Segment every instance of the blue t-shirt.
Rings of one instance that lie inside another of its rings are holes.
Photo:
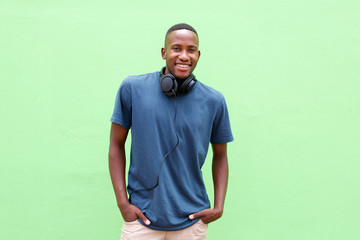
[[[205,160],[210,142],[215,144],[229,142],[233,140],[226,103],[221,93],[197,81],[193,88],[185,95],[180,93],[176,97],[177,116],[175,126],[180,141],[174,152],[168,155],[160,171],[158,187],[152,190],[139,191],[132,194],[131,203],[137,206],[152,223],[147,227],[158,230],[170,231],[184,229],[195,223],[199,219],[189,220],[188,215],[210,207],[210,204],[203,180],[201,169]],[[136,190],[154,187],[156,183],[158,174],[164,155],[172,150],[177,142],[173,126],[175,110],[174,97],[167,97],[162,91],[160,85],[160,72],[156,72],[137,76],[130,76],[122,82],[117,94],[113,113],[111,121],[131,130],[131,143],[130,164],[128,176],[128,190],[129,194]]]

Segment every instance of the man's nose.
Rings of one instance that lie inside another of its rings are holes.
[[[187,51],[185,51],[185,50],[181,52],[179,58],[179,59],[183,61],[187,61],[189,58]]]

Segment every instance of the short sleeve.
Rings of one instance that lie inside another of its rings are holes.
[[[110,121],[119,124],[126,129],[130,129],[130,128],[132,124],[131,120],[132,118],[132,108],[131,91],[131,87],[129,79],[125,79],[121,84],[118,90],[116,97],[113,113]]]
[[[234,140],[233,137],[231,129],[228,111],[225,99],[223,98],[221,103],[218,108],[216,115],[214,119],[210,142],[213,144],[225,143],[230,142]]]

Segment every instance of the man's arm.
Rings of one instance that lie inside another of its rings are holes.
[[[212,171],[214,186],[214,209],[206,209],[197,213],[192,214],[188,217],[191,219],[200,218],[205,223],[209,223],[216,220],[221,217],[223,212],[228,180],[228,168],[227,147],[227,143],[220,144],[212,144],[213,152],[213,156]]]
[[[124,220],[128,222],[133,221],[139,218],[146,224],[150,224],[150,222],[144,215],[136,206],[129,203],[126,190],[125,173],[126,162],[125,153],[125,143],[128,133],[128,129],[123,128],[121,125],[112,122],[110,135],[109,158],[109,168],[112,182],[116,197],[117,203],[122,215]]]

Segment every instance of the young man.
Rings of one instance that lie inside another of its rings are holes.
[[[165,38],[165,46],[161,50],[162,57],[166,62],[166,66],[161,71],[137,76],[130,76],[123,81],[118,91],[113,114],[111,119],[112,123],[110,136],[109,167],[117,202],[124,220],[121,239],[151,240],[162,239],[184,239],[189,240],[206,239],[207,224],[216,220],[222,216],[227,185],[228,175],[227,143],[233,140],[226,103],[222,94],[196,80],[192,73],[196,66],[200,56],[198,35],[195,29],[186,24],[178,24],[171,27],[168,31]],[[209,143],[212,143],[213,155],[212,171],[215,195],[214,206],[210,209],[210,204],[203,181],[201,169],[207,154]],[[127,191],[125,179],[125,151],[124,146],[130,128],[131,130],[131,149]]]

